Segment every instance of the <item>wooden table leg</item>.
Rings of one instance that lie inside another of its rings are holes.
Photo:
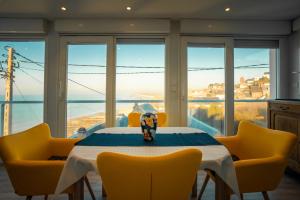
[[[79,179],[75,184],[74,182],[74,189],[73,200],[84,200],[84,178]]]
[[[195,182],[194,182],[192,190],[192,197],[197,197],[197,173],[196,175]]]
[[[215,177],[215,200],[230,200],[230,190],[224,181],[216,174]]]

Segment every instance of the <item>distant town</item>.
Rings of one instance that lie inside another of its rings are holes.
[[[265,72],[262,77],[256,77],[249,79],[245,79],[244,77],[240,77],[239,82],[240,83],[235,84],[234,93],[235,95],[235,99],[268,99],[270,96],[270,77],[269,72]],[[209,84],[207,88],[201,89],[192,90],[189,94],[189,99],[225,99],[225,84],[223,83],[211,83],[213,84]]]

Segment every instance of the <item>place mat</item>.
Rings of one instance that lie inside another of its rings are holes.
[[[206,133],[188,133],[180,134],[182,133],[162,134],[156,134],[154,141],[148,142],[143,140],[143,134],[112,134],[100,133],[102,134],[93,133],[93,134],[78,142],[74,145],[81,146],[199,146],[218,145],[222,145],[216,139]]]

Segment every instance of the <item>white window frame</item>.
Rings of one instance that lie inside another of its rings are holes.
[[[114,90],[112,89],[115,85],[115,74],[114,43],[114,38],[111,36],[64,36],[60,38],[60,60],[59,77],[58,100],[58,132],[62,134],[61,137],[66,137],[66,131],[67,123],[66,119],[67,111],[66,101],[67,95],[67,76],[68,44],[107,44],[107,57],[106,66],[107,64],[106,73],[106,92],[105,115],[105,119],[106,127],[110,127],[113,126],[112,117],[114,113],[114,105],[115,97]]]
[[[172,101],[172,99],[168,98],[168,93],[170,86],[170,71],[171,73],[169,62],[169,55],[170,51],[169,46],[169,37],[167,36],[150,36],[132,35],[126,36],[116,36],[115,39],[115,46],[116,48],[118,38],[119,39],[126,41],[127,38],[128,40],[128,41],[136,39],[138,40],[138,42],[142,44],[143,39],[145,42],[145,44],[151,44],[151,40],[155,41],[158,39],[164,40],[165,50],[165,65],[164,86],[164,100],[163,98],[164,103],[165,111],[167,114],[169,113],[171,108],[167,105],[170,105],[170,101]],[[115,116],[116,108],[116,104],[115,102],[114,111],[114,116],[113,121],[114,119],[114,124],[113,124],[115,127],[115,121],[116,123]],[[115,61],[117,57],[116,51],[115,52]],[[114,85],[115,93],[116,91],[116,85]],[[132,44],[135,44],[133,41]],[[168,126],[168,122],[167,120],[167,124]]]
[[[201,37],[183,36],[181,39],[181,66],[180,73],[181,75],[179,80],[181,84],[180,95],[180,126],[187,126],[188,95],[187,64],[187,51],[188,43],[199,43],[199,45],[203,44],[212,45],[224,45],[225,51],[224,59],[225,63],[224,62],[225,70],[224,68],[225,74],[225,117],[224,115],[225,124],[224,135],[233,135],[234,107],[234,86],[233,65],[234,67],[233,58],[233,38],[227,37]]]
[[[40,35],[35,35],[31,34],[29,35],[17,35],[13,36],[9,35],[0,35],[0,43],[1,41],[10,42],[8,41],[15,42],[35,42],[42,41],[45,43],[44,58],[44,74],[43,78],[44,82],[43,93],[43,122],[45,122],[47,118],[47,112],[48,114],[47,105],[48,101],[47,96],[48,85],[47,84],[48,62],[47,56],[48,54],[48,39],[46,36]],[[2,131],[1,133],[0,131],[0,137],[1,135]]]
[[[58,111],[57,109],[58,117],[58,132],[60,137],[66,137],[66,127],[67,123],[66,119],[67,111],[66,103],[67,87],[67,64],[68,52],[67,46],[70,44],[107,44],[107,61],[106,84],[106,100],[105,113],[106,119],[105,121],[106,127],[115,127],[116,109],[116,47],[118,39],[134,39],[145,40],[145,44],[151,42],[151,39],[164,39],[165,43],[165,74],[164,99],[165,109],[168,114],[167,104],[168,105],[166,96],[167,96],[169,76],[168,77],[169,67],[169,56],[168,41],[167,36],[140,36],[132,35],[128,36],[124,35],[122,36],[62,36],[60,39],[60,60],[58,92]]]
[[[283,45],[285,45],[283,39],[273,38],[262,38],[256,37],[258,38],[240,38],[243,40],[249,40],[246,42],[244,42],[244,47],[242,46],[238,46],[234,45],[233,49],[238,48],[250,48],[248,49],[255,48],[268,48],[272,49],[273,46],[275,49],[275,51],[270,51],[269,53],[270,57],[269,58],[270,66],[269,71],[270,69],[270,85],[271,83],[270,92],[270,99],[275,99],[279,96],[280,90],[280,88],[278,84],[280,78],[278,77],[279,75],[278,70],[280,69],[281,61],[281,56]],[[237,38],[236,40],[235,38],[235,42],[241,39]],[[277,45],[272,43],[278,43],[278,47]]]

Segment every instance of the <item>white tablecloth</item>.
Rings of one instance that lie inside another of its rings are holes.
[[[115,146],[75,146],[71,152],[66,162],[58,183],[55,194],[57,195],[76,182],[90,171],[94,171],[97,172],[97,168],[96,159],[98,154],[102,152],[114,152],[140,156],[156,156],[170,153],[187,148],[196,148],[202,151],[203,158],[199,169],[209,169],[215,171],[232,190],[239,196],[239,191],[233,162],[229,152],[223,145],[212,145],[210,146],[193,146],[159,147],[157,146],[153,147],[145,146],[141,147]],[[156,133],[203,133],[200,130],[186,127],[159,127]],[[137,127],[136,128],[132,127],[128,128],[120,127],[115,128],[108,128],[97,131],[97,133],[122,133],[126,134],[135,133],[141,133],[141,129]]]

